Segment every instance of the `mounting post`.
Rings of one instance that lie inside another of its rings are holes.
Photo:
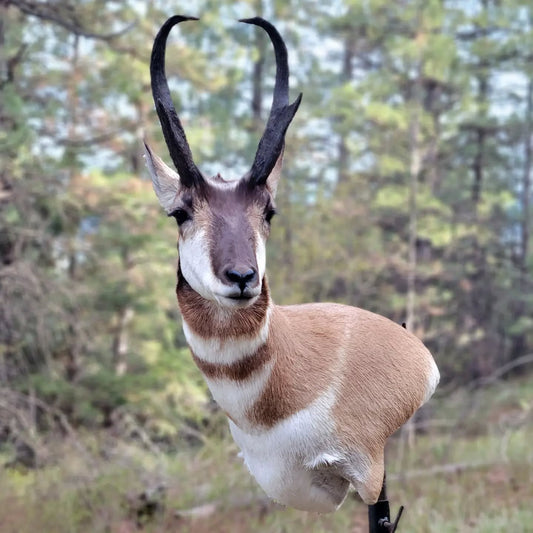
[[[404,510],[404,506],[401,506],[394,521],[391,519],[389,502],[387,498],[386,487],[386,475],[384,475],[383,485],[377,502],[373,505],[368,506],[369,529],[369,533],[394,533]]]

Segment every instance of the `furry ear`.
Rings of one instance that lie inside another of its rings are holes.
[[[275,198],[279,181],[281,175],[283,159],[284,150],[283,148],[271,172],[266,181],[266,185],[273,198]]]
[[[161,158],[154,154],[146,143],[144,143],[145,151],[144,158],[151,177],[154,190],[158,198],[160,204],[169,216],[174,211],[176,198],[182,190],[182,186],[180,182],[180,178],[178,174],[164,163]]]

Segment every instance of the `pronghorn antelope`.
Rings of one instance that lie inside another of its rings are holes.
[[[166,40],[173,25],[193,17],[173,16],[163,25],[154,41],[150,69],[154,101],[171,158],[177,169],[177,174],[146,146],[146,161],[159,202],[168,215],[177,219],[179,256],[177,296],[187,342],[215,400],[228,416],[231,432],[251,473],[269,496],[283,504],[310,511],[330,512],[341,504],[351,483],[368,505],[376,502],[384,479],[384,442],[434,393],[440,374],[430,353],[416,337],[390,320],[362,309],[331,303],[278,306],[271,299],[265,272],[265,246],[275,209],[274,200],[281,171],[285,133],[300,103],[301,95],[289,106],[287,50],[281,37],[272,24],[258,17],[241,21],[259,26],[268,33],[273,45],[276,59],[276,78],[271,112],[251,169],[239,180],[227,181],[218,175],[208,179],[197,169],[170,95],[164,69]]]

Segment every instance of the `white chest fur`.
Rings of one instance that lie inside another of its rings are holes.
[[[266,342],[269,330],[270,316],[270,312],[267,312],[263,325],[256,336],[250,337],[240,337],[223,339],[219,337],[204,338],[196,334],[189,326],[187,322],[183,321],[183,330],[188,344],[195,356],[209,363],[215,364],[228,365],[236,362],[241,359],[254,353]]]
[[[205,378],[213,397],[218,404],[234,422],[247,431],[253,432],[253,427],[250,423],[247,414],[250,409],[260,397],[269,378],[273,367],[273,363],[269,362],[247,379],[238,381],[226,378],[219,378],[213,379]]]
[[[336,439],[334,424],[330,411],[335,401],[334,391],[330,390],[304,409],[283,420],[271,428],[249,432],[230,421],[230,427],[233,438],[241,450],[244,461],[253,476],[270,497],[286,505],[303,510],[318,512],[330,512],[335,510],[343,501],[349,486],[344,469],[349,462],[351,478],[364,480],[368,469],[368,461],[364,456],[356,457],[347,457]]]
[[[273,366],[273,361],[268,361],[245,379],[237,380],[226,377],[212,377],[204,376],[214,399],[225,412],[242,428],[252,429],[247,418],[246,413],[259,398],[270,376]],[[183,328],[187,341],[194,355],[200,360],[211,364],[224,366],[228,367],[247,357],[252,355],[265,344],[268,335],[269,319],[267,314],[264,324],[256,336],[224,339],[216,337],[207,339],[195,334],[184,321]]]

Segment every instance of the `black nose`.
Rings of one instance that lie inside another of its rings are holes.
[[[255,269],[250,268],[242,272],[236,269],[230,269],[226,271],[226,275],[229,280],[235,283],[237,283],[242,293],[248,283],[253,281],[256,277],[256,273]]]

